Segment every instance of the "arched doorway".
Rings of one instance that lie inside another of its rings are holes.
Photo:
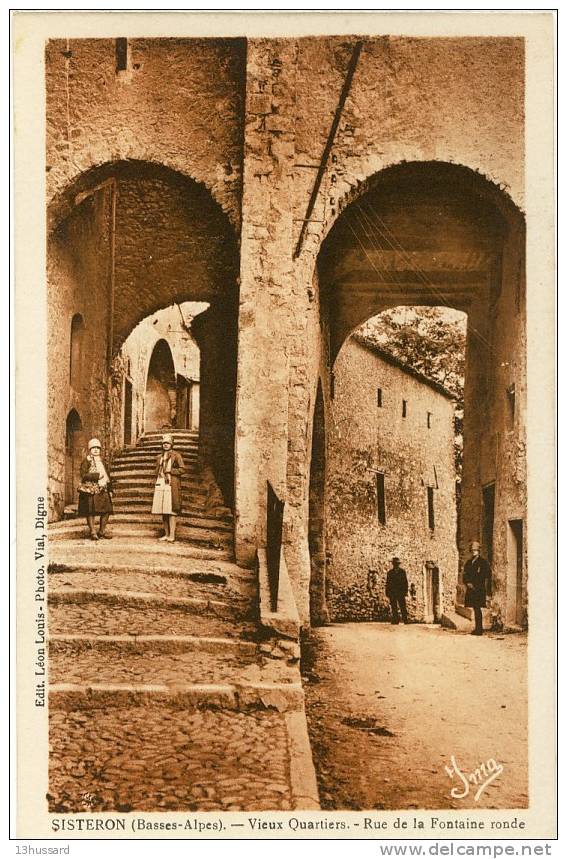
[[[82,314],[78,313],[73,316],[71,325],[70,346],[70,386],[73,391],[80,392],[82,378],[83,345],[85,326]]]
[[[62,328],[78,306],[83,309],[89,332],[88,357],[83,353],[81,374],[75,372],[77,348],[73,347],[73,378],[82,377],[72,402],[89,426],[105,428],[104,444],[109,456],[128,442],[128,427],[125,423],[128,387],[124,382],[124,371],[116,360],[121,346],[142,320],[162,309],[193,301],[210,306],[196,331],[203,364],[199,416],[199,456],[204,468],[211,470],[230,506],[234,493],[234,422],[237,354],[239,250],[235,232],[228,217],[206,186],[161,164],[137,161],[119,161],[98,166],[84,173],[50,204],[47,260],[49,291],[50,412],[58,425],[69,409],[69,380],[52,368],[68,365],[69,331]],[[171,392],[169,369],[163,379],[163,365],[150,374],[147,421],[132,419],[132,432],[137,438],[141,429],[177,423],[177,405],[174,399],[168,416],[165,389]],[[50,498],[62,497],[65,476],[54,442],[50,445]],[[197,393],[192,396],[193,413],[186,406],[184,424],[191,418],[195,430]],[[145,379],[141,370],[140,402],[145,394]],[[133,398],[132,407],[138,416],[142,405]],[[72,333],[81,331],[75,322]],[[137,379],[137,366],[131,370]],[[176,370],[185,376],[182,366]]]
[[[170,347],[166,340],[162,339],[155,344],[148,367],[145,396],[145,432],[160,430],[165,427],[175,426],[177,388],[174,362]]]
[[[310,470],[308,538],[311,572],[309,592],[310,602],[310,617],[312,625],[320,625],[328,622],[329,617],[326,602],[326,569],[325,510],[325,474],[326,460],[325,415],[322,388],[319,381],[314,412]]]
[[[69,413],[66,420],[65,451],[65,505],[71,505],[77,501],[77,487],[80,481],[80,466],[85,450],[85,442],[83,428],[80,416],[74,408]]]
[[[385,170],[373,177],[344,208],[322,245],[317,262],[322,331],[328,331],[327,361],[332,407],[333,367],[344,342],[359,326],[385,309],[406,305],[442,306],[468,314],[465,376],[462,491],[459,548],[461,569],[470,541],[484,538],[485,551],[492,549],[496,595],[490,607],[495,624],[506,621],[508,599],[517,600],[517,584],[512,595],[506,581],[519,578],[509,574],[507,521],[525,517],[526,500],[525,467],[525,309],[524,224],[522,215],[503,191],[468,168],[436,162],[403,164]],[[495,483],[493,520],[490,534],[484,533],[482,487]],[[426,477],[428,496],[435,495],[434,476]],[[388,495],[392,482],[387,472],[382,478]],[[464,596],[460,584],[456,596],[457,608]],[[514,410],[510,406],[509,391],[514,390]],[[527,575],[522,568],[524,589]]]

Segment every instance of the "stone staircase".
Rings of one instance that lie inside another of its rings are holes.
[[[51,545],[48,584],[50,762],[48,799],[51,812],[191,810],[195,811],[282,810],[317,807],[316,791],[309,750],[300,677],[298,641],[283,640],[261,628],[258,619],[258,583],[255,571],[244,570],[225,560],[195,558],[183,544],[158,544],[125,538],[77,547],[77,541],[60,539]]]
[[[178,518],[176,535],[177,539],[192,546],[206,556],[233,560],[233,512],[225,506],[218,488],[210,476],[208,481],[198,465],[198,433],[186,430],[174,430],[175,449],[182,454],[187,471],[182,479],[183,512]],[[161,451],[161,432],[143,434],[135,446],[124,450],[114,458],[111,467],[114,512],[110,524],[110,532],[117,537],[157,538],[162,535],[161,517],[152,515],[151,510],[155,477],[156,458]],[[67,539],[73,535],[87,537],[84,521],[76,519],[76,507],[67,510],[68,519],[50,526],[50,540]]]
[[[161,518],[151,514],[156,458],[161,449],[161,433],[149,433],[114,459],[111,468],[114,510],[109,526],[114,539],[90,541],[84,520],[70,519],[48,525],[48,650],[50,749],[48,808],[54,813],[163,811],[284,810],[318,807],[317,790],[306,726],[297,637],[260,623],[258,572],[240,568],[234,562],[232,513],[224,505],[215,482],[199,469],[197,434],[175,430],[175,448],[181,452],[188,471],[182,479],[183,515],[179,515],[175,543],[159,542]]]

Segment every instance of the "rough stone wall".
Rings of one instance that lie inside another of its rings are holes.
[[[464,560],[469,556],[468,547],[471,540],[482,539],[483,525],[482,488],[495,483],[495,500],[492,567],[493,579],[493,596],[489,604],[495,625],[527,625],[527,548],[526,517],[527,504],[526,487],[526,388],[526,341],[524,239],[523,226],[518,218],[511,221],[502,256],[501,288],[497,289],[491,308],[492,328],[481,328],[480,321],[475,322],[484,339],[469,336],[466,373],[477,380],[477,387],[466,389],[463,480],[470,484],[472,490],[464,502],[460,539],[461,577]],[[516,573],[509,520],[523,520],[523,570],[520,596],[516,596]],[[512,385],[515,390],[515,401],[513,414],[508,392]],[[486,368],[484,374],[473,373],[474,365]],[[462,588],[459,595],[462,601],[464,594]]]
[[[129,58],[127,71],[117,71],[115,39],[96,39],[50,40],[46,46],[46,108],[48,197],[56,199],[71,183],[96,166],[121,160],[140,160],[164,165],[205,185],[235,225],[239,226],[242,173],[242,129],[245,67],[245,41],[240,39],[154,39],[129,39]]]
[[[291,250],[293,223],[292,199],[294,172],[295,79],[297,46],[294,40],[253,39],[248,41],[242,216],[236,439],[236,541],[237,558],[241,563],[252,564],[257,545],[264,545],[266,537],[266,496],[268,479],[279,498],[286,498],[287,410],[289,375],[288,339],[292,320],[290,312],[293,277]]]
[[[148,314],[174,302],[192,301],[210,301],[232,292],[238,269],[238,262],[235,238],[226,220],[206,190],[194,184],[181,181],[176,176],[158,177],[143,175],[122,177],[117,182],[115,254],[114,343],[115,350],[136,324]]]
[[[439,569],[444,608],[454,607],[458,569],[456,532],[453,404],[446,397],[350,338],[342,348],[334,368],[334,397],[331,403],[329,425],[327,491],[327,606],[333,620],[368,620],[388,616],[387,601],[384,591],[386,574],[393,556],[399,555],[414,596],[407,598],[410,616],[422,621],[425,615],[424,564],[432,560]],[[384,472],[386,523],[378,522],[376,471]],[[435,526],[431,531],[428,520],[427,486],[433,487]],[[377,406],[377,387],[382,389],[382,407]],[[402,418],[402,399],[407,401],[407,416]],[[431,414],[431,428],[427,426],[427,412]]]
[[[49,467],[48,484],[49,516],[50,522],[61,516],[64,508],[66,420],[70,411],[75,408],[81,420],[86,441],[95,434],[105,445],[108,441],[107,383],[108,303],[110,268],[110,242],[111,202],[108,190],[102,190],[83,201],[50,238],[47,261],[48,295],[48,457]],[[84,322],[81,362],[78,387],[70,386],[70,362],[71,324],[74,314],[81,314]]]

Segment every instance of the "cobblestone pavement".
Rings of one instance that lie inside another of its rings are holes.
[[[49,559],[52,564],[65,564],[71,567],[77,564],[96,567],[100,564],[129,567],[134,557],[136,567],[146,566],[151,569],[162,566],[172,570],[178,569],[184,572],[203,569],[225,571],[235,575],[243,574],[249,577],[250,571],[238,569],[231,558],[218,557],[218,552],[211,552],[182,541],[177,541],[172,544],[160,542],[155,538],[142,535],[129,536],[122,534],[111,540],[101,540],[94,542],[85,537],[70,535],[68,539],[53,539],[49,544]]]
[[[282,683],[297,682],[297,673],[279,659],[256,660],[252,661],[238,653],[226,654],[215,654],[197,651],[169,654],[152,651],[151,647],[141,655],[127,651],[111,650],[99,654],[96,660],[90,651],[58,653],[52,663],[50,678],[52,683],[101,684],[105,683],[124,684],[159,684],[176,687],[180,684],[243,683],[275,682]]]
[[[53,693],[50,699],[50,809],[59,813],[110,810],[283,810],[295,808],[290,771],[290,730],[285,711],[302,705],[297,645],[264,641],[252,619],[258,611],[255,575],[223,561],[192,557],[186,545],[163,551],[105,544],[96,554],[105,561],[99,569],[90,549],[80,550],[71,541],[59,540],[49,570],[49,677]],[[197,600],[186,606],[163,603],[167,598]],[[190,685],[190,698],[177,698]],[[237,689],[232,697],[226,693],[226,685]]]
[[[75,710],[67,713],[55,710],[50,713],[50,770],[49,807],[51,812],[129,810],[284,810],[292,808],[285,722],[281,714],[269,712],[245,713],[210,710],[187,711],[170,707],[152,705],[123,708],[104,708],[89,712]]]
[[[113,606],[97,603],[89,603],[82,605],[72,604],[51,606],[49,612],[49,634],[60,634],[78,631],[84,634],[99,635],[109,635],[130,634],[134,636],[145,634],[211,636],[230,637],[251,636],[255,630],[255,625],[251,623],[240,623],[213,617],[191,613],[179,608],[170,608],[164,609],[151,607]]]
[[[308,722],[323,808],[357,809],[525,808],[528,804],[527,737],[527,635],[488,635],[477,638],[452,632],[433,625],[392,626],[388,624],[339,624],[315,630],[304,648],[304,676]],[[451,766],[451,756],[466,775],[491,758],[503,766],[502,774],[493,780],[475,801],[476,787],[460,800],[451,796],[451,788],[464,789],[459,777],[450,778],[444,766]]]
[[[186,575],[134,570],[68,570],[50,574],[50,592],[69,589],[93,589],[147,592],[168,596],[196,597],[229,601],[236,605],[241,605],[243,612],[255,595],[255,590],[245,582],[233,579],[230,584],[226,580],[218,582],[212,581],[201,582],[193,580]],[[192,575],[211,578],[215,575],[203,570]]]

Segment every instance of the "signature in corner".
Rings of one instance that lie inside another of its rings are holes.
[[[499,776],[503,771],[504,767],[492,758],[480,764],[473,772],[466,774],[462,772],[457,763],[454,754],[451,758],[451,766],[445,766],[445,770],[451,779],[456,778],[461,779],[462,785],[451,788],[451,797],[455,799],[463,799],[468,795],[471,789],[471,785],[477,788],[473,800],[478,801],[485,788]]]

